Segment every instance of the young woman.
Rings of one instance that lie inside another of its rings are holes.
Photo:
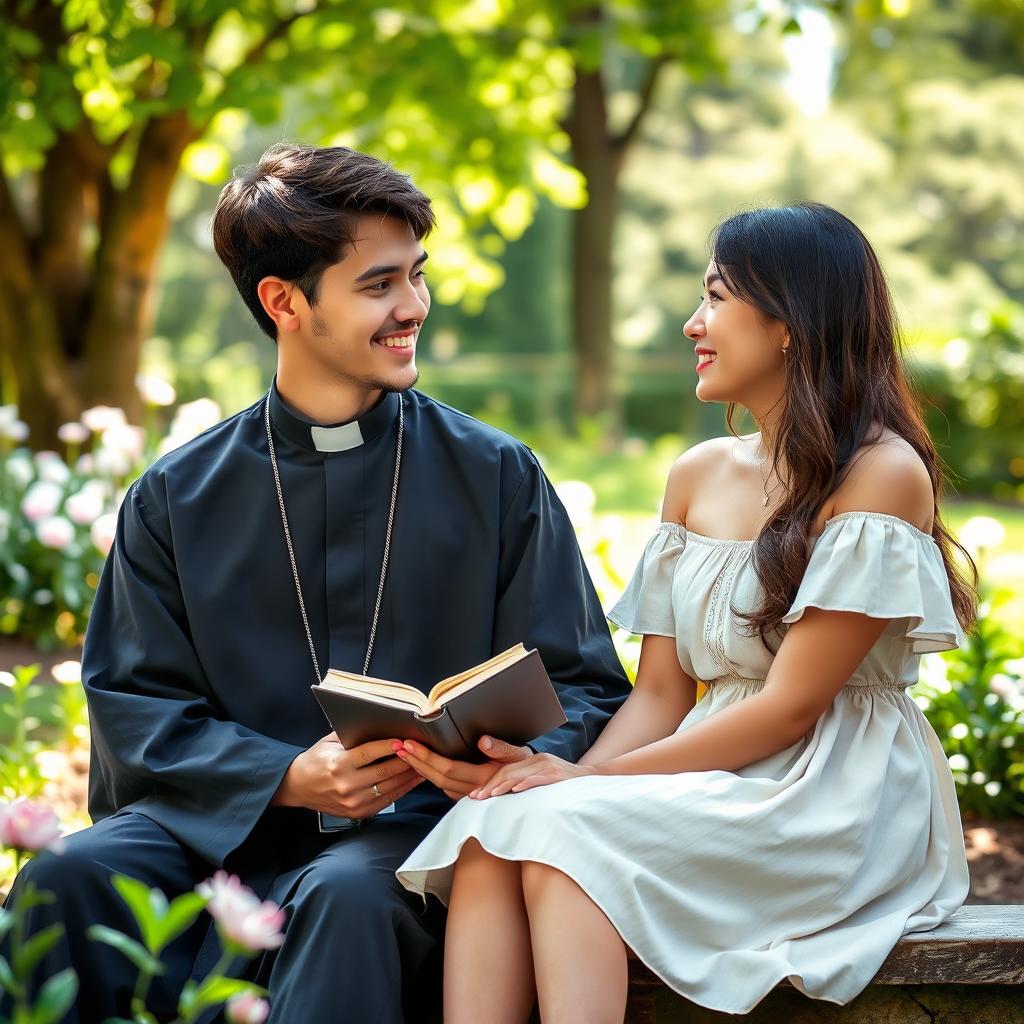
[[[446,1024],[524,1022],[538,994],[544,1024],[621,1022],[627,990],[626,946],[679,993],[708,1008],[744,1014],[785,977],[809,996],[845,1004],[868,983],[902,934],[934,927],[960,907],[968,891],[968,873],[954,788],[942,747],[907,690],[917,679],[919,654],[957,647],[974,614],[975,592],[950,556],[955,543],[938,519],[941,467],[906,383],[891,300],[875,254],[858,228],[830,207],[805,204],[739,214],[717,229],[699,306],[683,329],[695,346],[698,400],[730,403],[750,410],[760,432],[711,440],[686,451],[669,473],[661,522],[611,620],[644,637],[635,690],[578,765],[543,754],[508,766],[446,816],[397,872],[405,887],[449,902],[445,972]],[[402,756],[423,774],[435,775],[444,766],[415,743]],[[709,687],[695,704],[697,679]]]

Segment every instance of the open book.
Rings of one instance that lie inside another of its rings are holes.
[[[390,738],[418,740],[438,753],[462,760],[485,761],[476,744],[485,733],[515,744],[523,744],[567,721],[538,652],[519,644],[484,663],[438,682],[426,696],[413,686],[332,669],[313,690],[341,743],[348,748],[373,740]]]

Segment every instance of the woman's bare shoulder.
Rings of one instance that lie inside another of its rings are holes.
[[[721,472],[723,465],[729,465],[738,439],[728,435],[702,441],[683,452],[675,461],[669,472],[662,509],[662,521],[685,523],[687,510],[694,495],[716,474]]]
[[[885,430],[877,441],[864,446],[856,453],[842,482],[832,496],[830,516],[850,511],[871,511],[897,516],[927,533],[931,531],[934,512],[935,498],[931,475],[923,459],[907,440],[889,430]]]

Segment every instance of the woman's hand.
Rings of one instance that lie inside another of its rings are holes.
[[[598,774],[597,766],[574,764],[550,754],[541,753],[504,766],[484,785],[468,794],[473,799],[483,799],[512,792],[520,792],[570,779]]]
[[[435,784],[451,799],[456,801],[489,783],[503,767],[513,762],[534,757],[531,748],[513,745],[485,735],[479,742],[479,748],[489,759],[483,765],[443,757],[421,743],[409,741],[393,743],[393,749],[397,757],[425,779]]]

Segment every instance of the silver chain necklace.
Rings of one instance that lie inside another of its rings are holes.
[[[264,416],[270,459],[272,465],[282,524],[298,602],[316,678],[317,685],[323,680],[316,654],[310,626],[305,607],[284,500],[279,468],[271,430],[269,405],[270,397],[269,392],[264,404]],[[396,507],[403,444],[404,424],[403,400],[399,394],[399,411],[394,474],[380,579],[367,649],[362,673],[367,675],[373,651],[389,559],[390,547]]]

